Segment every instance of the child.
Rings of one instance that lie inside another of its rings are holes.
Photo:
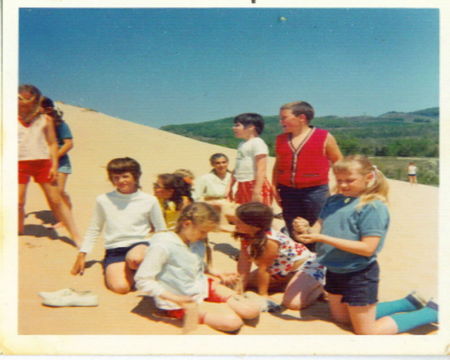
[[[412,185],[417,184],[417,167],[414,162],[409,162],[408,169],[407,168],[409,183]]]
[[[135,277],[137,288],[145,294],[154,297],[159,313],[172,318],[181,319],[185,316],[185,309],[193,303],[198,303],[198,321],[218,330],[232,332],[239,330],[243,323],[242,319],[253,319],[259,315],[259,309],[252,301],[239,296],[233,296],[233,291],[204,276],[207,270],[227,282],[225,278],[209,269],[205,269],[204,261],[205,251],[205,244],[203,240],[209,232],[217,228],[219,221],[219,215],[211,205],[204,203],[193,203],[184,208],[177,221],[175,232],[158,233],[152,238],[151,245]]]
[[[241,240],[241,248],[238,263],[238,271],[243,283],[243,287],[257,287],[259,295],[267,297],[270,288],[281,288],[284,293],[282,304],[289,309],[297,310],[309,306],[322,294],[325,275],[325,269],[317,263],[314,253],[310,252],[305,246],[293,240],[284,234],[272,229],[273,213],[269,206],[255,202],[240,205],[236,210],[236,217],[230,221],[235,224],[236,231],[235,236]],[[250,272],[252,263],[257,264],[257,270]]]
[[[284,133],[277,136],[275,146],[276,160],[273,169],[273,177],[272,181],[276,200],[282,208],[283,216],[291,236],[293,236],[292,225],[294,218],[299,217],[305,218],[312,226],[316,221],[319,213],[329,194],[328,181],[328,174],[331,162],[333,163],[342,158],[340,150],[334,138],[328,131],[311,126],[310,123],[314,117],[314,108],[304,100],[283,105],[280,109],[280,123]],[[308,245],[312,251],[313,246]]]
[[[61,220],[71,235],[73,240],[78,247],[81,242],[81,236],[80,236],[69,208],[62,199],[57,184],[58,148],[52,118],[42,113],[40,107],[42,98],[40,90],[32,85],[22,85],[19,87],[18,112],[18,122],[19,162],[18,167],[19,173],[18,230],[19,234],[24,234],[25,204],[26,192],[30,177],[33,177],[35,182],[39,184],[43,191],[51,209],[57,218]]]
[[[228,186],[231,180],[231,174],[228,169],[229,159],[225,154],[219,153],[214,153],[209,159],[212,169],[209,173],[202,176],[196,181],[195,188],[193,195],[194,200],[198,201],[202,199],[206,201],[222,200],[226,198]]]
[[[153,196],[140,191],[139,179],[141,175],[140,164],[135,160],[127,157],[112,159],[107,166],[108,176],[111,182],[115,186],[115,190],[97,197],[94,214],[79,253],[71,271],[73,275],[83,274],[85,266],[85,257],[92,249],[102,230],[106,230],[104,235],[106,252],[103,264],[105,271],[105,282],[107,287],[114,292],[122,294],[128,293],[134,285],[133,274],[143,259],[148,246],[147,235],[153,227],[156,232],[166,230],[165,223],[157,199]]]
[[[268,148],[265,142],[258,136],[262,133],[264,126],[264,121],[261,115],[253,113],[245,113],[235,117],[234,122],[233,130],[235,137],[243,140],[239,145],[237,151],[237,156],[235,169],[227,192],[229,200],[241,204],[252,201],[258,201],[270,206],[272,202],[272,190],[270,185],[266,178],[266,173],[268,153]],[[237,181],[237,190],[233,196],[233,186]]]
[[[154,187],[154,194],[158,200],[168,229],[173,230],[175,227],[177,218],[183,208],[192,202],[191,191],[191,183],[185,181],[183,177],[179,175],[167,173],[158,175],[157,180],[153,185]]]
[[[325,291],[327,291],[331,315],[338,322],[351,323],[356,334],[394,334],[407,331],[421,325],[437,321],[437,305],[432,301],[424,306],[410,296],[393,302],[377,304],[379,273],[377,254],[383,246],[389,223],[389,214],[387,206],[388,184],[382,173],[364,156],[354,155],[334,163],[333,169],[337,183],[338,194],[330,197],[321,212],[318,224],[321,228],[321,233],[300,234],[296,238],[305,243],[317,243],[317,256],[319,263],[327,267]],[[396,312],[407,312],[401,314]]]
[[[44,97],[41,103],[41,112],[51,117],[54,125],[59,149],[58,150],[58,159],[57,180],[58,188],[61,194],[62,199],[70,210],[72,207],[70,197],[65,190],[65,188],[69,174],[71,174],[71,165],[68,153],[73,147],[73,137],[70,129],[67,123],[62,118],[62,112],[56,110],[53,102],[50,98]],[[53,226],[58,229],[62,224],[58,218],[58,223]]]

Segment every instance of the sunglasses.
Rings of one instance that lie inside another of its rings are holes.
[[[36,98],[36,96],[34,96],[28,99],[24,97],[20,94],[18,94],[18,101],[24,103],[30,103],[35,102]]]

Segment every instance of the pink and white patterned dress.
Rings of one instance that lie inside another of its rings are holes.
[[[272,277],[278,278],[283,277],[296,272],[301,271],[306,273],[324,285],[326,268],[317,262],[315,253],[310,252],[306,246],[295,241],[285,234],[281,232],[272,229],[266,232],[267,238],[279,243],[279,255],[270,266],[268,270]],[[307,257],[306,261],[298,268],[294,270],[294,266],[297,261],[305,258]],[[250,242],[246,241],[242,241],[242,244],[250,254]]]

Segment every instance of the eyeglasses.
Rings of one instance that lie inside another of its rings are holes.
[[[165,189],[165,187],[160,185],[161,184],[155,183],[153,183],[153,187],[154,189],[158,189],[162,188],[160,189]]]

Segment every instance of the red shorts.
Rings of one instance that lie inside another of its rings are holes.
[[[50,183],[50,172],[52,165],[52,161],[49,159],[43,159],[41,160],[25,160],[19,161],[18,166],[18,176],[19,184],[27,184],[32,176],[36,183]]]
[[[252,197],[253,189],[255,184],[255,180],[251,180],[253,181],[239,182],[235,196],[235,203],[242,204],[247,203],[252,201]],[[266,205],[271,206],[273,198],[272,188],[268,180],[265,180],[263,185],[261,194],[262,196],[262,203]]]
[[[228,301],[229,297],[224,297],[218,294],[212,287],[213,279],[209,278],[208,279],[208,297],[203,300],[207,302],[220,303],[224,303]],[[177,319],[182,320],[185,314],[185,310],[184,309],[180,309],[168,310],[159,309],[159,312],[168,317]],[[198,319],[200,324],[204,322],[204,318],[202,317]]]

